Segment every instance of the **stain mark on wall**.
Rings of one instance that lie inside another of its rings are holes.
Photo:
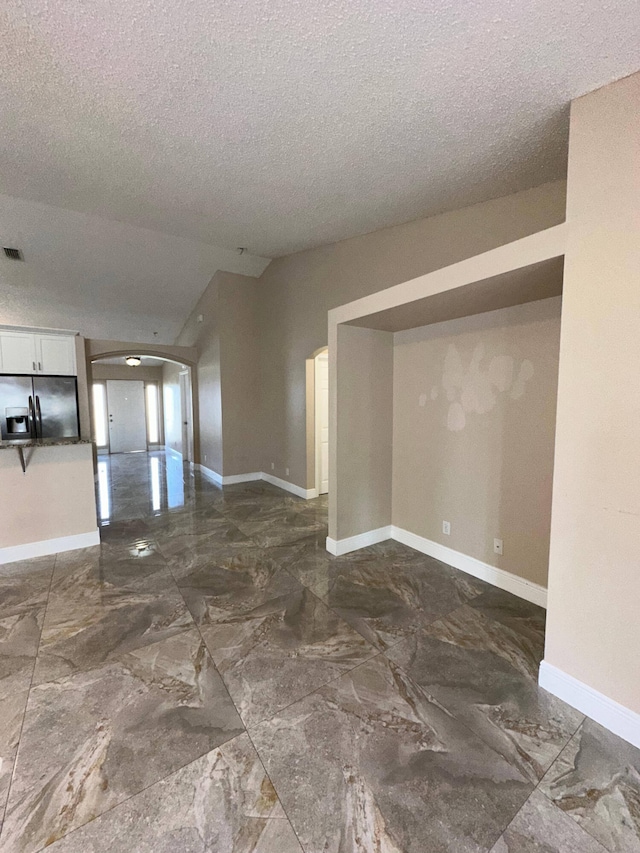
[[[518,400],[524,395],[527,382],[534,376],[534,367],[531,361],[524,359],[516,370],[515,358],[508,355],[493,356],[487,364],[485,346],[480,342],[474,349],[469,365],[465,369],[462,356],[455,344],[450,344],[444,359],[442,386],[449,404],[447,415],[447,429],[458,432],[465,428],[468,414],[486,414],[496,407],[499,396],[508,392],[511,399]],[[432,401],[438,400],[439,387],[433,385],[430,396]],[[421,394],[418,403],[422,407],[426,405],[427,395]]]

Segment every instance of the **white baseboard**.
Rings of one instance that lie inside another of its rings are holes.
[[[261,480],[262,476],[261,472],[253,472],[245,474],[224,476],[213,470],[208,468],[202,464],[193,465],[204,475],[218,485],[229,485],[246,482]]]
[[[202,473],[205,477],[218,485],[223,485],[223,479],[221,475],[211,469],[208,468],[202,464],[195,464],[194,468]]]
[[[267,473],[262,472],[260,478],[265,481],[271,484],[287,491],[297,496],[307,500],[317,497],[317,493],[316,489],[309,489],[309,490]]]
[[[392,525],[391,530],[391,538],[469,574],[544,608],[547,604],[547,589],[540,585],[524,579],[512,573],[494,566],[401,528]]]
[[[340,556],[365,547],[376,544],[391,538],[391,526],[385,526],[350,537],[338,540],[327,537],[326,542],[326,549],[335,556]]]
[[[522,578],[505,570],[492,566],[477,559],[393,525],[389,525],[338,541],[327,536],[326,547],[331,554],[338,556],[378,543],[390,538],[400,542],[418,551],[463,571],[535,604],[546,608],[547,598],[546,588]]]
[[[217,471],[213,471],[205,465],[197,464],[193,467],[202,474],[202,476],[207,478],[207,480],[210,480],[218,486],[222,486],[222,477]]]
[[[261,472],[252,472],[244,474],[222,476],[222,485],[229,485],[242,483],[256,481],[263,479]]]
[[[99,531],[96,527],[94,531],[19,545],[10,547],[0,548],[0,565],[64,552],[93,546],[101,544]]]
[[[205,476],[217,484],[222,486],[263,480],[304,499],[311,499],[317,497],[317,492],[314,488],[308,490],[287,481],[264,472],[253,472],[244,474],[223,476],[201,464],[194,466]]]
[[[540,686],[636,747],[640,748],[640,714],[634,712],[547,662],[543,660],[539,672],[539,682]]]

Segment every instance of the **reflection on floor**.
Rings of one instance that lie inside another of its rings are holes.
[[[640,753],[538,688],[535,679],[543,645],[544,611],[398,544],[389,542],[337,559],[326,554],[326,501],[302,501],[262,482],[218,488],[160,453],[99,459],[99,509],[104,543],[99,547],[7,566],[0,575],[0,809],[7,805],[0,846],[4,853],[31,853],[48,845],[58,853],[194,853],[198,851],[373,853],[492,851],[496,853],[591,853],[640,851]]]

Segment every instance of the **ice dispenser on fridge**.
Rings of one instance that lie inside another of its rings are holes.
[[[31,426],[29,418],[29,412],[28,407],[5,407],[6,427],[6,431],[7,437],[24,438],[29,436],[31,432]]]

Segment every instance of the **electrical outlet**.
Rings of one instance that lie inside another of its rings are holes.
[[[274,462],[271,462],[271,470],[274,470],[275,468]]]
[[[450,535],[451,530],[451,526],[449,521],[443,521],[442,526],[442,530],[444,535]]]
[[[494,553],[501,555],[503,554],[503,540],[501,539],[495,538],[494,541]]]
[[[286,476],[289,476],[290,470],[291,469],[287,468],[285,470]]]
[[[204,462],[208,461],[207,460],[207,456],[208,455],[204,454]]]

